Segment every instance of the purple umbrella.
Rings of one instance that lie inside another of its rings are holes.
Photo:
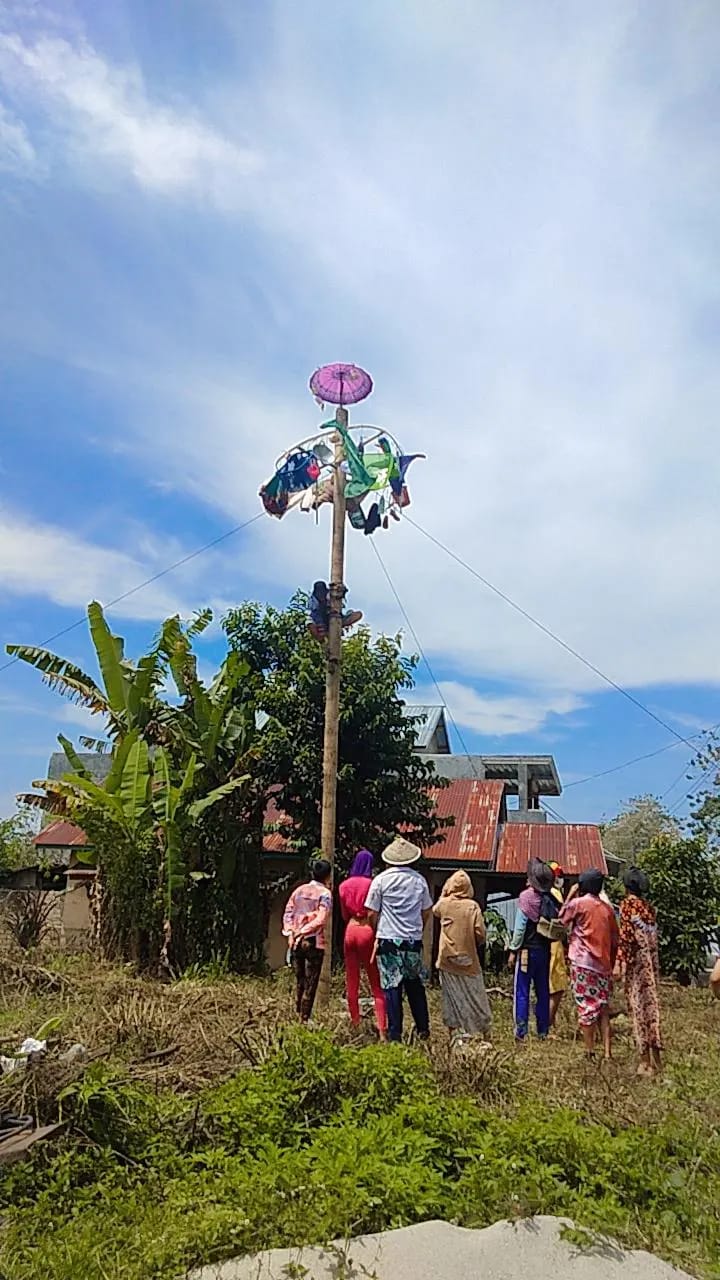
[[[345,405],[358,403],[367,397],[373,389],[373,383],[369,374],[354,364],[335,363],[318,368],[310,379],[310,390],[317,400],[330,404]]]

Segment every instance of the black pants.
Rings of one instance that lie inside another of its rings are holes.
[[[324,957],[324,950],[317,947],[314,939],[300,939],[292,951],[292,965],[296,979],[296,1009],[303,1022],[309,1021],[313,1008]]]

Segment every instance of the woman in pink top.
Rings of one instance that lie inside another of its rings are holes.
[[[324,957],[326,941],[326,923],[331,916],[332,904],[331,884],[332,872],[330,863],[323,859],[318,859],[312,866],[312,880],[297,887],[292,893],[285,909],[283,921],[283,934],[288,939],[292,964],[296,979],[296,1002],[297,1012],[303,1022],[309,1021],[313,1008]]]
[[[613,908],[600,898],[605,878],[599,870],[593,868],[582,873],[577,886],[572,889],[559,915],[568,932],[571,985],[576,1004],[586,1052],[590,1058],[594,1054],[596,1031],[599,1024],[606,1061],[611,1058],[611,1040],[610,1003],[613,987],[613,974],[619,942],[619,932]]]
[[[341,913],[346,925],[344,946],[347,998],[352,1024],[357,1027],[360,1023],[359,995],[361,971],[366,973],[374,1001],[376,1021],[380,1039],[386,1040],[387,1018],[384,993],[381,987],[377,965],[373,957],[375,936],[364,905],[372,882],[373,858],[370,852],[362,849],[355,857],[348,878],[340,885],[339,894]]]

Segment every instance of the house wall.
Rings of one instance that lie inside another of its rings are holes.
[[[67,890],[64,897],[62,923],[64,942],[72,944],[82,943],[90,937],[92,926],[92,920],[89,895],[89,884],[87,878],[76,880],[70,873],[67,880]]]

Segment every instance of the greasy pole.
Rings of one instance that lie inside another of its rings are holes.
[[[334,881],[335,856],[341,662],[346,511],[345,490],[345,474],[342,467],[345,457],[342,438],[335,432],[334,444],[333,504],[329,599],[323,765],[323,783],[321,825],[321,842],[322,854],[332,865]],[[323,1005],[329,1004],[333,932],[331,915],[327,928],[327,943],[318,992],[319,1001]],[[335,420],[347,428],[348,414],[344,407],[338,406]]]

